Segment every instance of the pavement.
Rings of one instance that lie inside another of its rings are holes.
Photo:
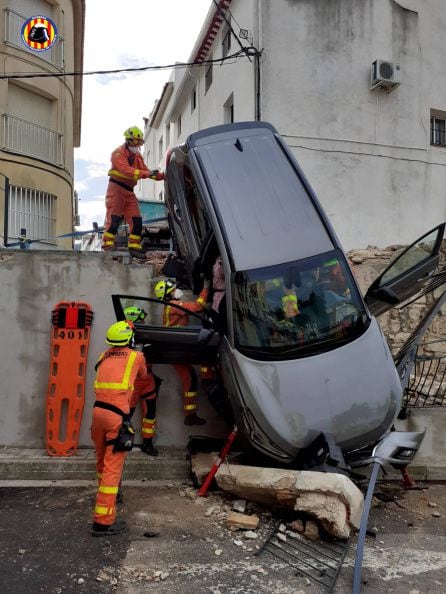
[[[275,524],[283,519],[281,511],[249,504],[248,513],[260,516],[260,525],[253,539],[242,531],[232,532],[225,527],[225,518],[233,503],[231,495],[218,491],[211,492],[207,498],[199,498],[189,479],[129,481],[124,482],[124,502],[119,507],[119,516],[127,520],[130,527],[128,534],[98,539],[90,536],[91,517],[96,488],[95,481],[2,481],[0,491],[0,508],[3,514],[0,529],[0,589],[11,594],[111,593],[130,594],[162,593],[223,594],[312,594],[326,591],[312,579],[296,574],[296,570],[267,552],[258,553],[262,544]],[[446,591],[446,488],[442,483],[417,483],[417,490],[404,490],[400,482],[380,482],[373,503],[369,524],[376,534],[367,538],[363,568],[362,593],[423,594]],[[351,592],[355,545],[353,538],[334,592],[340,594]],[[160,532],[156,538],[145,538],[144,532]]]

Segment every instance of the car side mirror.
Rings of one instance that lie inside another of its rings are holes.
[[[372,297],[380,301],[394,305],[399,304],[400,300],[396,294],[392,290],[387,287],[381,287],[374,290],[372,290],[370,294]]]
[[[197,339],[198,344],[207,344],[215,333],[214,329],[202,328],[199,333]]]

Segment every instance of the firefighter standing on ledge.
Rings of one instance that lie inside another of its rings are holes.
[[[128,247],[130,255],[136,258],[143,259],[141,240],[142,226],[142,218],[138,202],[134,192],[134,188],[139,180],[148,178],[158,181],[164,180],[164,174],[156,170],[149,170],[145,164],[139,148],[143,145],[143,133],[138,127],[134,126],[127,129],[124,133],[125,143],[113,151],[111,158],[111,168],[108,173],[109,179],[105,200],[106,214],[102,246],[102,250],[113,250],[115,245],[116,237],[121,218],[124,217],[129,227]]]

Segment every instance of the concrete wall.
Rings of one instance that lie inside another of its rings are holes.
[[[2,251],[0,253],[0,316],[1,324],[0,347],[0,400],[2,407],[0,418],[0,446],[31,448],[45,448],[45,420],[46,394],[48,382],[51,329],[51,312],[58,301],[82,301],[90,304],[95,314],[91,335],[87,368],[85,404],[79,443],[81,447],[93,447],[89,434],[93,394],[94,366],[99,355],[107,346],[104,341],[106,328],[115,321],[111,297],[112,292],[148,296],[151,289],[152,267],[128,264],[113,260],[111,256],[103,253],[82,253],[59,251]],[[162,386],[159,401],[159,445],[183,447],[186,443],[188,435],[224,435],[226,430],[204,399],[199,400],[199,413],[209,420],[207,425],[196,429],[183,427],[181,388],[171,366],[157,365],[154,371],[166,380]],[[136,426],[140,424],[139,410],[134,422]]]

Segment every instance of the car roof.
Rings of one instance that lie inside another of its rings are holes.
[[[326,220],[304,179],[291,153],[280,140],[274,128],[268,123],[247,122],[226,126],[218,126],[191,135],[187,141],[188,147],[195,155],[207,185],[212,203],[219,219],[236,270],[252,269],[300,259],[332,250],[335,246]]]

